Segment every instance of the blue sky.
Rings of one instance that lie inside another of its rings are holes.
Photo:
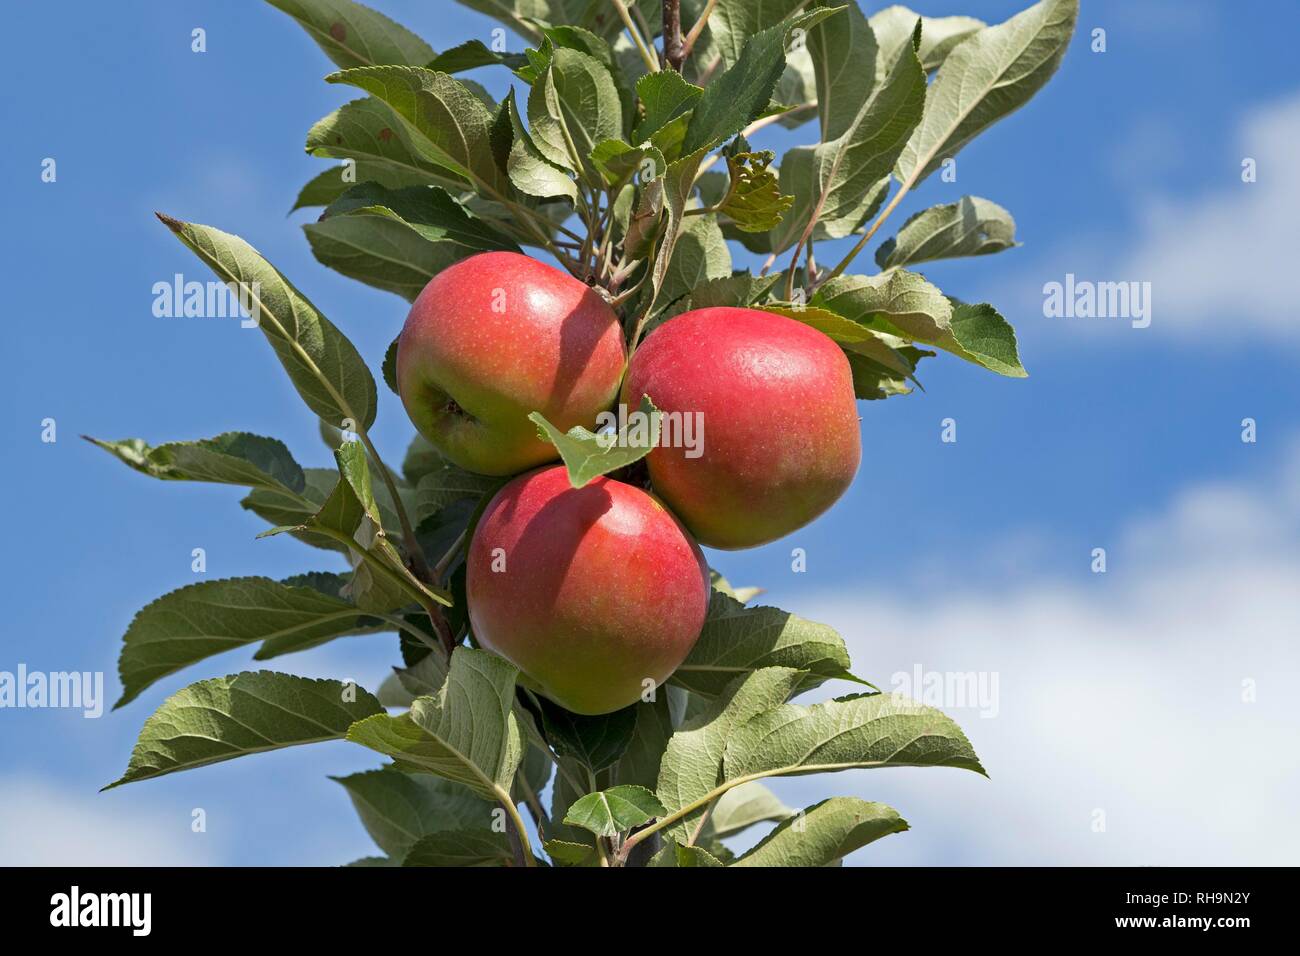
[[[1300,834],[1286,800],[1299,782],[1289,695],[1298,675],[1300,462],[1300,320],[1289,285],[1297,259],[1295,156],[1300,147],[1300,82],[1291,63],[1300,7],[1282,0],[1253,3],[1088,0],[1061,72],[1034,101],[962,151],[955,184],[931,177],[891,220],[968,193],[991,198],[1015,214],[1021,249],[921,270],[952,295],[995,303],[1016,327],[1029,380],[1008,380],[944,356],[920,366],[926,392],[862,405],[864,460],[855,488],[820,522],[759,551],[710,556],[735,583],[767,586],[764,600],[841,628],[853,646],[857,671],[883,685],[911,668],[998,673],[1001,705],[996,718],[954,709],[992,773],[989,781],[951,770],[804,778],[777,788],[795,806],[838,792],[891,801],[916,828],[853,857],[859,863],[1090,862],[1294,862]],[[0,670],[104,670],[113,700],[119,639],[138,607],[192,581],[190,549],[206,548],[209,578],[327,569],[326,558],[285,538],[254,541],[262,523],[238,507],[238,489],[149,481],[76,438],[193,439],[237,429],[283,438],[303,464],[329,464],[315,425],[260,336],[220,320],[154,318],[151,285],[178,272],[205,280],[201,266],[151,215],[155,209],[241,234],[296,283],[376,367],[407,311],[401,299],[345,279],[315,262],[299,227],[314,213],[286,214],[300,185],[325,166],[302,152],[307,127],[351,97],[320,80],[332,67],[295,23],[266,4],[175,1],[103,6],[52,0],[9,10],[12,68],[0,111],[9,146],[0,153],[12,227],[1,234],[13,358],[3,383],[9,542],[3,557],[9,604]],[[235,652],[161,682],[124,710],[90,721],[69,710],[0,711],[0,863],[43,860],[333,864],[373,852],[340,787],[325,778],[380,763],[353,746],[334,744],[253,757],[96,795],[122,769],[143,718],[185,682],[248,668],[250,656]],[[1153,323],[1043,317],[1042,286],[1069,273],[1086,280],[1152,282]],[[396,657],[392,635],[343,640],[282,662],[300,674],[354,678],[373,689]],[[469,38],[489,39],[492,21],[449,2],[376,0],[375,5],[443,49]],[[396,398],[381,388],[377,444],[398,461],[411,432]],[[1003,20],[1024,2],[915,2],[920,12]],[[776,150],[810,140],[812,127],[755,137]],[[508,75],[480,70],[475,76],[499,96]],[[1107,574],[1090,573],[1093,548],[1108,549]],[[1242,418],[1258,420],[1258,442],[1240,441]],[[791,573],[792,547],[806,549],[808,572]],[[207,53],[190,52],[192,28],[207,30]],[[1258,182],[1241,182],[1242,158],[1257,160]],[[939,441],[945,417],[957,419],[958,442]],[[194,807],[207,811],[207,833],[190,832]],[[1090,52],[1091,30],[1106,30],[1106,53]],[[57,182],[40,181],[45,157],[57,160]],[[41,442],[43,419],[57,420],[57,442]],[[1257,700],[1242,703],[1242,681],[1257,681]]]

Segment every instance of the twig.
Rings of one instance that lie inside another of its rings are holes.
[[[681,30],[681,19],[680,0],[662,0],[663,22],[662,40],[664,60],[676,71],[680,72],[686,55]]]
[[[692,27],[684,39],[682,55],[683,61],[689,55],[702,32],[710,15],[719,0],[708,0],[696,23]]]
[[[660,72],[660,67],[657,56],[647,45],[633,21],[623,0],[610,0],[619,14],[633,42],[637,48],[642,58],[651,72]]]
[[[516,807],[508,795],[499,801],[509,816],[510,820],[507,830],[516,866],[523,867],[532,867],[537,865],[521,818]]]
[[[402,536],[414,574],[427,583],[432,583],[427,560],[416,538],[414,530],[404,507],[392,476],[369,437],[363,430],[358,435],[371,458],[374,462],[389,492],[399,520]]]
[[[520,773],[517,778],[519,785],[524,797],[525,804],[539,832],[548,832],[551,825],[549,816],[543,807],[537,794],[527,780],[524,774]]]
[[[432,569],[434,583],[441,583],[444,575],[465,543],[468,529],[462,530],[448,550]]]
[[[833,270],[817,284],[822,284],[841,275],[849,265],[897,206],[903,197],[909,192],[915,181],[914,177],[903,184],[899,190],[880,214],[859,240]]]
[[[816,108],[816,103],[804,103],[782,113],[768,115],[760,118],[743,129],[739,135],[747,139],[758,131],[789,116]],[[702,174],[707,171],[719,160],[721,153],[714,153],[709,156],[700,164],[695,177],[697,181]]]

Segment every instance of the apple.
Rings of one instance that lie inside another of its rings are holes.
[[[703,437],[697,448],[671,447],[664,440],[646,457],[652,487],[702,544],[726,550],[758,546],[793,532],[826,511],[852,483],[861,458],[859,422],[850,366],[840,347],[822,333],[794,319],[753,309],[717,307],[688,311],[653,329],[633,355],[621,399],[633,408],[646,394],[663,413],[697,414]]]
[[[564,466],[551,466],[515,478],[495,495],[481,516],[468,549],[466,587],[471,630],[479,645],[508,659],[522,671],[520,682],[573,712],[585,715],[609,713],[637,702],[650,687],[662,684],[686,658],[699,635],[709,606],[709,571],[699,548],[677,519],[654,497],[637,487],[602,476],[579,489],[572,487]]]
[[[512,475],[559,457],[554,446],[540,440],[528,414],[537,410],[564,432],[577,425],[593,428],[596,416],[614,404],[627,361],[620,323],[612,308],[591,288],[566,273],[522,254],[490,251],[461,260],[432,277],[413,304],[398,342],[396,373],[399,394],[412,423],[451,463],[487,475]]]

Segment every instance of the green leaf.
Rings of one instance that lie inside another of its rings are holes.
[[[442,654],[427,652],[416,662],[405,668],[394,668],[393,672],[403,687],[413,698],[418,697],[436,695],[445,682],[449,671],[448,662]]]
[[[331,778],[346,789],[363,824],[374,841],[388,856],[400,859],[425,835],[450,830],[489,830],[493,820],[494,806],[459,784],[426,774],[408,774],[389,768]]]
[[[887,57],[894,55],[899,47],[910,40],[918,19],[922,22],[922,39],[918,54],[926,71],[932,71],[938,68],[954,47],[986,26],[983,21],[967,16],[923,17],[904,6],[894,5],[881,10],[871,16],[870,25],[876,36],[880,49]],[[877,61],[878,70],[883,74],[882,63]]]
[[[865,218],[864,202],[873,203],[879,182],[886,179],[922,116],[926,101],[926,78],[912,46],[904,46],[891,67],[886,81],[874,90],[839,136],[814,147],[797,147],[784,154],[780,180],[782,192],[795,195],[795,202],[771,240],[774,251],[783,251],[798,242],[812,221],[827,238],[841,238],[851,234]]]
[[[454,502],[467,498],[477,500],[498,490],[502,484],[502,479],[470,472],[448,463],[421,477],[416,489],[416,499],[414,520],[419,524]]]
[[[1047,81],[1058,67],[1074,30],[1078,12],[1078,0],[1043,0],[999,25],[980,30],[954,47],[941,67],[928,94],[925,115],[899,159],[894,173],[900,182],[915,185],[987,127],[1026,103]]]
[[[423,436],[416,434],[411,441],[404,456],[402,467],[402,474],[408,484],[414,486],[426,475],[444,467],[447,463],[439,451]]]
[[[686,846],[670,840],[648,864],[652,867],[667,867],[671,868],[692,867],[721,867],[725,864],[717,857],[702,847],[696,845]]]
[[[456,0],[464,6],[487,15],[508,26],[530,41],[538,41],[542,35],[538,26],[532,21],[561,22],[568,19],[570,0]]]
[[[726,744],[736,729],[752,718],[784,703],[796,690],[805,674],[801,671],[785,667],[764,667],[734,678],[717,700],[712,701],[698,714],[688,719],[669,741],[661,765],[656,791],[667,813],[674,813],[706,796],[720,784]],[[695,843],[708,806],[701,806],[663,830],[663,835],[685,845]]]
[[[479,96],[463,83],[446,74],[424,69],[395,66],[378,66],[345,70],[326,77],[327,82],[357,86],[386,103],[405,123],[413,150],[425,161],[471,181],[480,192],[501,196],[506,190],[505,174],[498,164],[492,146],[492,130],[495,117]]]
[[[988,369],[1010,377],[1026,377],[1027,373],[1020,362],[1014,329],[994,307],[987,303],[973,304],[956,304],[952,316],[952,334],[961,350],[958,354]]]
[[[812,119],[815,114],[817,96],[813,63],[806,44],[799,48],[787,51],[785,69],[773,93],[773,102],[786,110],[776,119],[777,123],[787,129],[796,129]]]
[[[618,92],[623,129],[625,134],[630,132],[631,123],[635,116],[635,95],[628,81],[634,81],[637,74],[630,74],[624,69],[617,53],[606,39],[583,27],[564,24],[539,23],[542,32],[553,48],[568,48],[590,56],[602,64],[608,72]],[[621,23],[611,9],[605,13],[607,20],[618,22],[621,31]],[[516,74],[523,77],[525,70]],[[601,0],[592,0],[598,6]]]
[[[349,182],[343,179],[348,167],[325,171],[343,184],[335,195],[360,182],[374,181],[391,188],[424,184],[441,185],[453,188],[464,188],[467,184],[464,178],[428,162],[415,150],[406,126],[388,105],[373,96],[349,102],[317,122],[308,132],[305,149],[315,157],[351,160],[356,163]],[[298,205],[306,205],[300,195]]]
[[[171,696],[146,720],[123,776],[103,789],[255,753],[343,737],[353,723],[383,710],[376,699],[362,688],[332,680],[315,680],[273,672],[259,671],[200,681]]]
[[[540,412],[533,412],[527,417],[538,426],[538,437],[555,445],[565,463],[572,487],[581,488],[597,477],[631,464],[646,456],[658,444],[660,429],[660,414],[646,395],[636,411],[637,417],[629,416],[623,429],[595,434],[578,425],[564,434],[548,422]]]
[[[685,81],[677,71],[669,69],[643,75],[636,83],[636,93],[645,111],[633,134],[633,141],[643,143],[661,130],[670,122],[689,113],[704,92],[702,88]]]
[[[806,774],[888,766],[949,766],[985,773],[967,738],[950,718],[934,708],[923,706],[898,694],[866,694],[840,698],[809,706],[781,704],[736,727],[729,737],[724,757],[724,780]]]
[[[125,705],[158,680],[210,656],[261,640],[277,644],[293,640],[296,650],[342,636],[392,628],[364,614],[359,608],[328,592],[347,580],[340,575],[319,575],[324,580],[320,587],[302,586],[261,577],[251,577],[197,582],[164,595],[139,611],[126,632],[118,666],[123,692],[114,708]]]
[[[402,556],[387,537],[380,508],[374,494],[365,449],[359,441],[346,442],[335,451],[340,478],[316,513],[297,526],[281,526],[262,533],[263,537],[288,531],[318,533],[347,545],[364,562],[358,566],[352,589],[355,602],[364,611],[388,611],[413,600],[425,604],[436,602],[447,606],[452,603],[449,593],[419,579],[411,572]]]
[[[414,698],[405,688],[395,672],[386,675],[375,692],[377,698],[385,708],[408,709]]]
[[[728,276],[706,280],[693,288],[689,299],[690,309],[696,309],[719,306],[746,307],[753,306],[765,297],[781,277],[779,273],[756,277],[745,271]]]
[[[585,794],[599,786],[599,782],[590,782],[586,768],[575,758],[561,757],[558,763],[551,794],[550,827],[546,832],[547,839],[558,839],[565,842],[590,846],[592,855],[596,854],[594,839],[588,832],[578,827],[566,826],[563,821],[570,807]]]
[[[318,261],[342,274],[413,301],[433,276],[457,261],[480,252],[502,250],[520,252],[517,243],[470,214],[441,187],[413,186],[394,191],[373,183],[365,183],[352,188],[329,207],[317,222],[304,224],[304,230]]]
[[[267,0],[274,6],[295,19],[320,47],[329,59],[341,68],[385,64],[421,65],[434,56],[434,51],[419,37],[382,14],[351,0]]]
[[[742,55],[746,41],[755,34],[773,27],[807,4],[807,0],[719,0],[712,11],[707,22],[707,33],[710,39],[710,52],[720,57],[724,67],[732,67]]]
[[[504,104],[511,125],[512,139],[507,161],[507,171],[510,181],[518,190],[526,195],[542,198],[561,197],[577,202],[577,185],[567,172],[547,159],[538,148],[531,135],[524,127],[520,118],[513,88],[511,87]]]
[[[901,269],[893,269],[875,276],[840,276],[825,283],[809,303],[812,307],[827,309],[875,331],[941,348],[969,361],[1010,377],[1023,377],[1027,375],[1019,361],[1014,330],[990,305],[968,306],[958,321],[951,301],[938,289],[921,276]]]
[[[832,797],[810,807],[780,824],[758,844],[730,865],[744,867],[756,866],[819,867],[830,865],[855,850],[885,836],[907,830],[909,826],[894,809],[882,804],[845,797]]]
[[[653,146],[634,147],[620,140],[604,140],[594,148],[590,156],[591,163],[601,174],[606,184],[612,187],[631,181],[635,174],[643,172],[643,181],[658,178],[666,171],[667,163],[662,153]]]
[[[781,194],[776,175],[769,167],[774,155],[771,151],[728,153],[726,157],[729,173],[729,189],[719,208],[720,213],[728,217],[737,228],[747,232],[765,232],[776,227],[783,215],[794,203],[794,196]]]
[[[210,439],[166,443],[152,448],[141,439],[107,441],[85,436],[86,440],[110,453],[135,470],[157,479],[195,481],[233,484],[296,495],[304,491],[306,480],[303,471],[285,445],[278,440],[241,432],[227,432]]]
[[[253,656],[255,660],[262,661],[286,654],[308,649],[338,637],[387,631],[410,631],[414,626],[400,617],[388,615],[373,607],[359,619],[357,627],[341,632],[312,628],[291,628],[266,636]],[[284,587],[307,588],[364,611],[351,600],[358,587],[358,576],[323,572],[310,572],[289,577],[280,582]],[[403,595],[402,604],[408,603]]]
[[[734,835],[757,823],[774,821],[779,822],[793,815],[796,811],[786,805],[761,783],[755,781],[738,786],[729,790],[716,800],[705,827],[702,839],[719,839]]]
[[[622,107],[618,91],[608,69],[595,58],[573,49],[561,47],[555,50],[546,69],[530,90],[527,108],[532,139],[537,148],[546,159],[562,168],[581,173],[589,183],[599,183],[599,177],[589,158],[592,151],[602,141],[621,138],[623,130]]]
[[[512,786],[512,798],[516,804],[529,803],[537,800],[549,781],[554,762],[549,753],[538,743],[530,741],[525,747],[525,751]],[[516,708],[516,717],[520,716],[520,710]]]
[[[584,866],[588,867],[598,865],[598,855],[594,845],[554,839],[544,841],[543,848],[556,866]]]
[[[224,282],[233,283],[251,298],[259,325],[302,399],[317,416],[335,426],[363,432],[371,426],[376,415],[377,397],[375,381],[353,344],[246,241],[212,227],[184,222],[159,214],[159,219]]]
[[[351,164],[335,165],[316,174],[299,193],[290,212],[315,206],[328,206],[359,182],[375,182],[390,189],[400,189],[404,186],[428,185],[432,177],[402,169],[373,160],[352,160]]]
[[[491,867],[508,865],[512,860],[512,852],[507,834],[487,829],[471,829],[467,830],[446,830],[426,835],[413,844],[403,859],[402,867]]]
[[[898,270],[873,276],[841,276],[827,281],[817,292],[808,304],[815,308],[824,308],[867,328],[926,344],[937,345],[951,340],[951,304],[941,291],[919,274]]]
[[[905,344],[903,340],[871,329],[826,309],[788,304],[771,304],[761,307],[766,311],[792,318],[820,331],[847,351],[864,355],[878,365],[906,380],[913,376],[915,366],[900,350]]]
[[[704,697],[718,697],[735,678],[760,668],[777,667],[793,668],[805,672],[799,690],[810,689],[829,679],[855,679],[848,673],[849,656],[842,637],[831,627],[803,619],[774,607],[747,607],[729,595],[713,591],[709,613],[700,636],[688,657],[671,678],[671,683]]]
[[[625,228],[624,247],[625,256],[632,260],[642,259],[651,255],[662,231],[664,204],[664,178],[661,177],[642,184],[639,190],[635,206],[631,211]]]
[[[489,65],[504,65],[513,69],[526,62],[526,58],[521,55],[493,51],[479,39],[471,39],[445,50],[423,65],[429,69],[450,74],[466,71]],[[421,65],[413,63],[409,65]]]
[[[519,725],[512,709],[517,668],[487,651],[458,647],[453,652],[449,674],[437,696],[416,698],[408,713],[395,717],[382,713],[357,722],[347,732],[347,739],[392,757],[400,771],[431,773],[462,784],[488,800],[510,801],[510,786],[524,750]]]
[[[638,702],[630,707],[636,718],[629,742],[613,768],[612,780],[621,785],[636,785],[651,789],[656,788],[662,760],[668,742],[674,731],[670,692],[666,688],[655,694],[655,700]]]
[[[650,790],[635,786],[619,786],[600,792],[586,795],[573,804],[564,820],[567,825],[585,828],[598,836],[611,837],[641,825],[665,813],[665,809]]]
[[[908,383],[909,378],[914,379],[914,375],[905,376],[882,365],[857,352],[846,352],[853,379],[855,397],[861,400],[881,400],[896,395],[909,394],[914,390]],[[935,356],[934,352],[919,349],[905,345],[894,349],[897,354],[907,359],[913,370],[922,358]]]
[[[400,395],[396,378],[396,366],[397,352],[400,339],[400,335],[390,342],[381,364],[381,376],[386,386],[395,394]]]
[[[901,227],[897,236],[882,244],[874,257],[882,269],[900,267],[933,260],[984,255],[1015,247],[1015,224],[1010,212],[995,203],[979,197],[966,196],[954,203],[935,206],[914,214]]]
[[[547,741],[558,757],[571,759],[578,762],[591,774],[596,774],[618,762],[630,745],[637,727],[639,705],[632,705],[609,714],[589,716],[575,714],[543,697],[533,696],[542,731]]]
[[[691,154],[703,148],[712,148],[738,132],[766,109],[785,67],[785,48],[791,32],[797,29],[807,30],[840,8],[809,10],[744,38],[733,65],[711,82],[694,106],[681,149],[682,154]]]
[[[712,214],[686,217],[676,236],[671,258],[662,277],[656,306],[650,310],[652,314],[685,296],[702,283],[712,279],[722,279],[731,276],[732,264],[730,252],[716,217]]]
[[[808,32],[807,46],[815,79],[816,97],[822,142],[829,142],[842,136],[854,125],[863,106],[876,88],[883,85],[889,67],[895,63],[904,46],[900,44],[889,52],[888,59],[879,56],[876,36],[857,2],[849,4],[843,15],[816,26]],[[916,20],[914,16],[903,39],[910,41]]]
[[[301,494],[268,488],[256,488],[241,500],[241,507],[254,513],[274,527],[297,527],[303,525],[317,512],[337,483],[338,475],[334,469],[305,468],[306,486]],[[296,538],[314,547],[337,551],[347,551],[343,544],[325,536],[295,530],[290,533]]]
[[[654,257],[648,278],[649,290],[640,299],[648,305],[637,312],[652,314],[670,303],[676,296],[664,293],[663,286],[672,261],[678,236],[682,229],[685,210],[694,188],[695,176],[709,148],[703,147],[680,159],[671,161],[664,177],[651,181],[644,190],[643,200],[651,200],[651,207],[648,213],[639,207],[631,227],[637,227],[642,217],[646,217],[647,247],[654,239]],[[628,239],[625,243],[625,249],[631,248],[633,255],[649,255],[650,249],[640,250],[630,227]],[[656,226],[660,208],[663,212],[663,227]]]

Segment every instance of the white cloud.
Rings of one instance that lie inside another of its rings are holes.
[[[1300,94],[1248,111],[1238,129],[1235,152],[1223,166],[1224,186],[1197,197],[1163,198],[1143,209],[1137,240],[1124,258],[1127,273],[1153,284],[1154,300],[1164,325],[1182,330],[1233,335],[1247,326],[1300,340],[1300,316],[1293,307],[1293,276],[1297,252],[1297,217],[1300,213],[1300,182],[1293,173],[1294,157],[1300,150]],[[1257,182],[1242,182],[1240,163],[1248,157],[1256,162]],[[1211,158],[1222,154],[1212,146],[1196,145]]]
[[[927,671],[993,671],[999,676],[999,714],[983,720],[975,708],[945,708],[966,729],[990,774],[987,780],[965,771],[936,769],[866,771],[777,782],[776,787],[792,805],[807,805],[832,793],[853,794],[897,806],[915,829],[867,848],[854,859],[863,864],[1293,864],[1300,856],[1300,824],[1294,812],[1300,769],[1295,747],[1300,727],[1294,692],[1300,668],[1300,493],[1300,446],[1263,481],[1191,487],[1151,518],[1133,523],[1109,550],[1108,573],[1019,585],[1006,591],[942,595],[863,592],[801,602],[800,613],[840,628],[861,674],[885,680],[920,663]],[[1243,703],[1243,680],[1256,682],[1257,702]],[[1091,829],[1096,810],[1105,812],[1105,833]]]
[[[91,792],[77,792],[37,776],[0,776],[0,866],[173,866],[210,865],[220,861],[207,833],[192,834],[188,810],[152,807],[135,801],[129,803]]]
[[[1190,141],[1176,133],[1168,118],[1156,116],[1118,140],[1121,146],[1109,164],[1120,181],[1108,201],[1125,206],[1122,232],[1078,231],[1063,238],[1010,279],[1002,275],[983,294],[1002,304],[1006,313],[1026,335],[1045,329],[1066,331],[1069,343],[1081,335],[1094,339],[1135,336],[1132,346],[1149,336],[1177,341],[1235,343],[1261,338],[1292,347],[1300,344],[1300,314],[1294,306],[1293,274],[1299,246],[1296,223],[1300,218],[1300,179],[1293,174],[1294,156],[1300,152],[1300,92],[1245,110],[1232,134],[1200,132]],[[1081,283],[1150,283],[1151,326],[1133,330],[1135,316],[1099,318],[1044,318],[1045,283],[1065,283],[1067,273]],[[1216,185],[1196,191],[1156,191],[1164,171],[1175,165],[1212,174]],[[1243,182],[1241,162],[1247,158],[1255,160],[1256,182]],[[1090,188],[1099,200],[1105,190],[1095,184]]]

